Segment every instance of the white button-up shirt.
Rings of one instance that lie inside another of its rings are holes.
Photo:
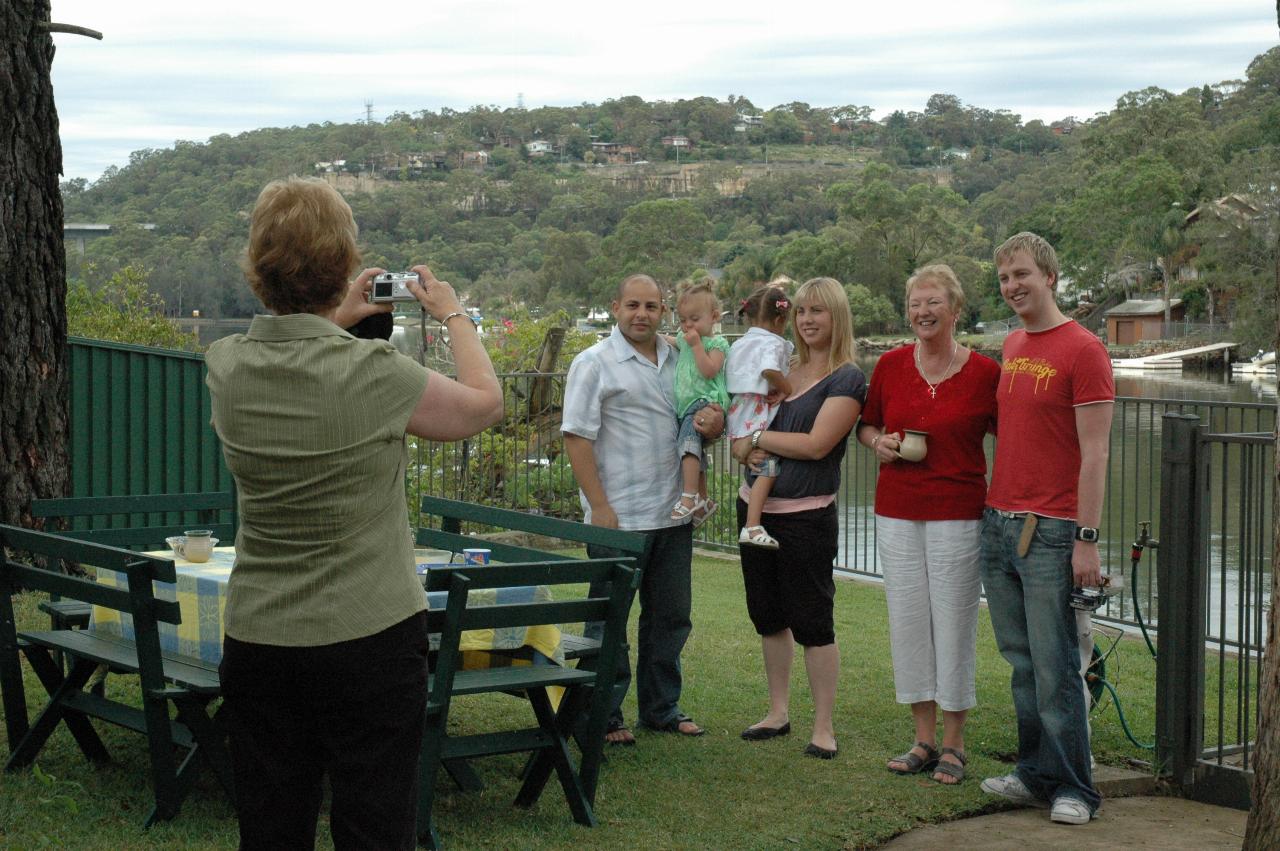
[[[675,350],[661,337],[657,338],[657,365],[639,353],[615,325],[610,336],[584,351],[573,360],[567,378],[561,431],[591,440],[600,481],[621,529],[636,531],[670,527],[684,522],[670,520],[670,511],[680,495],[680,471],[676,445],[678,426],[674,400]],[[586,522],[591,523],[590,505],[580,490]]]

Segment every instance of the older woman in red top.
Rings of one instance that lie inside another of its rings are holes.
[[[930,772],[937,783],[954,784],[964,779],[964,726],[968,710],[976,704],[975,674],[976,628],[980,587],[978,559],[979,529],[986,493],[986,463],[982,440],[995,421],[995,393],[1001,369],[996,362],[957,343],[955,326],[964,309],[964,293],[953,271],[946,265],[929,265],[918,270],[906,283],[906,315],[918,342],[887,352],[875,366],[858,430],[858,441],[874,451],[880,463],[875,502],[878,551],[886,587],[897,702],[911,705],[915,729],[914,747],[886,764],[890,771],[901,774]],[[936,747],[937,709],[943,712],[942,749]]]

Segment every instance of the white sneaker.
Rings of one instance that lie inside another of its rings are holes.
[[[1092,818],[1090,811],[1085,803],[1069,795],[1064,794],[1056,798],[1053,802],[1051,810],[1051,821],[1064,824],[1087,824]]]
[[[988,778],[982,781],[980,785],[982,790],[990,794],[999,796],[1018,804],[1029,806],[1046,807],[1047,803],[1033,794],[1015,773],[1011,773],[1003,776]]]

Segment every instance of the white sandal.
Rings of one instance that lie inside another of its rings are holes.
[[[670,519],[679,521],[689,519],[698,507],[699,498],[697,493],[689,493],[681,492],[681,500],[677,501],[670,513]],[[687,497],[693,501],[693,505],[685,505],[682,500]]]
[[[698,528],[710,518],[718,509],[718,504],[715,500],[708,498],[704,500],[700,498],[697,501],[693,510],[693,527]]]
[[[780,548],[779,542],[775,539],[760,525],[754,526],[743,526],[739,536],[739,543],[775,550]]]

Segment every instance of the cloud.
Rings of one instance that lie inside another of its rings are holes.
[[[1276,43],[1272,11],[1256,0],[1164,0],[1025,2],[994,0],[979,6],[934,0],[872,5],[798,0],[783,4],[753,0],[709,0],[659,9],[613,4],[560,8],[491,0],[442,0],[428,4],[403,0],[374,0],[341,11],[291,0],[232,0],[205,6],[141,0],[125,4],[59,0],[54,19],[104,30],[103,43],[58,34],[54,73],[67,175],[94,178],[108,165],[126,163],[129,151],[262,127],[358,120],[371,100],[378,118],[400,111],[492,104],[511,107],[522,92],[527,106],[597,102],[633,93],[651,99],[740,94],[763,106],[800,100],[816,105],[868,104],[881,116],[895,109],[919,110],[936,91],[956,94],[966,103],[1046,120],[1110,109],[1119,95],[1154,84],[1175,91],[1242,75],[1251,58]]]

